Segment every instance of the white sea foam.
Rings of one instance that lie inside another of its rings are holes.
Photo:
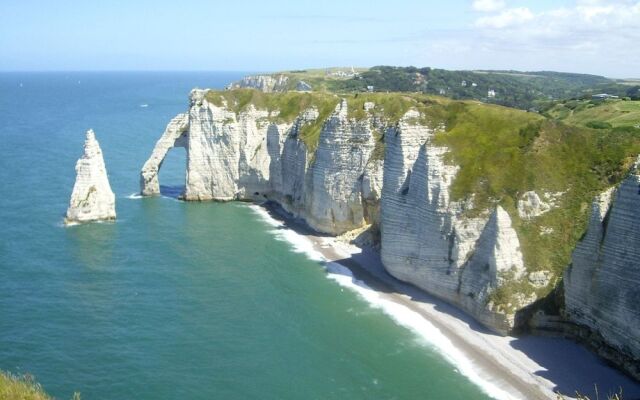
[[[283,223],[271,217],[271,216],[263,207],[256,205],[250,205],[249,207],[266,223],[276,228],[270,231],[279,240],[285,241],[291,244],[293,247],[294,252],[304,254],[311,259],[315,261],[327,261],[323,255],[315,249],[313,243],[304,236],[292,230],[285,227]]]
[[[143,196],[139,193],[133,193],[127,196],[126,197],[126,198],[131,199],[141,199],[145,196]]]
[[[271,217],[267,210],[263,207],[262,207],[258,205],[253,204],[249,205],[249,207],[252,211],[258,215],[262,220],[272,226],[277,227],[283,226],[285,225],[281,222]],[[245,206],[239,203],[237,203],[243,206]]]
[[[326,266],[329,278],[335,281],[342,286],[354,291],[372,306],[379,309],[389,316],[397,323],[411,330],[427,343],[445,357],[461,373],[477,385],[488,395],[499,400],[509,400],[517,398],[479,375],[471,361],[459,350],[455,347],[447,337],[429,321],[416,312],[403,305],[382,297],[379,292],[372,289],[363,282],[355,279],[351,271],[346,267],[335,262],[329,262]]]
[[[380,293],[372,289],[363,282],[355,279],[350,269],[336,262],[330,262],[319,252],[314,247],[313,243],[306,237],[284,227],[283,223],[275,219],[262,207],[255,205],[249,207],[264,221],[270,225],[278,228],[271,231],[277,239],[289,242],[293,247],[295,252],[306,254],[309,258],[315,261],[325,261],[325,267],[329,278],[336,281],[339,285],[355,292],[371,306],[382,311],[393,319],[396,323],[409,329],[413,332],[422,340],[441,354],[454,366],[455,370],[469,379],[488,395],[499,400],[509,400],[518,399],[518,397],[502,389],[489,380],[479,375],[477,369],[469,359],[437,328],[423,316],[403,305],[386,298],[382,297]]]

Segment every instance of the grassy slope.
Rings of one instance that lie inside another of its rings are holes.
[[[574,100],[561,103],[556,105],[546,113],[553,118],[561,120],[569,124],[581,126],[586,126],[591,122],[601,121],[609,124],[613,127],[617,127],[636,126],[640,125],[640,101],[624,101],[620,100],[596,101],[582,101]]]
[[[620,181],[635,156],[640,153],[640,130],[629,126],[640,123],[640,118],[634,110],[638,102],[621,102],[588,109],[589,117],[578,119],[578,113],[567,119],[570,124],[540,115],[510,108],[471,101],[458,101],[416,93],[367,93],[338,95],[324,92],[301,93],[293,92],[266,94],[249,89],[220,92],[209,92],[206,98],[219,106],[224,99],[237,113],[253,103],[257,108],[282,111],[273,120],[290,122],[307,107],[317,106],[321,114],[317,122],[304,127],[300,135],[311,151],[315,150],[322,125],[341,98],[347,98],[350,117],[359,120],[367,116],[363,109],[365,102],[375,102],[374,114],[391,124],[396,123],[410,108],[418,109],[423,116],[419,122],[434,127],[442,123],[448,128],[436,136],[436,143],[449,147],[448,160],[461,168],[453,184],[452,195],[454,199],[464,199],[473,196],[475,207],[471,214],[484,211],[499,203],[510,213],[519,236],[528,271],[551,270],[557,278],[569,262],[571,253],[586,227],[591,200],[598,193]],[[517,200],[528,190],[534,190],[539,194],[564,192],[554,209],[531,221],[520,220],[517,213]],[[507,304],[514,291],[534,291],[528,284],[515,283],[495,293],[494,300],[499,304]],[[608,121],[626,126],[609,129],[592,129],[582,126],[596,114],[600,119],[606,114]],[[382,158],[384,146],[381,142],[376,157]],[[537,293],[541,297],[549,291],[547,287]],[[382,140],[380,133],[376,131],[376,139]]]
[[[53,400],[53,398],[47,395],[42,388],[31,376],[27,375],[19,377],[11,374],[0,371],[0,399],[5,400]],[[77,393],[73,395],[73,400],[80,400],[80,395]]]
[[[453,186],[453,198],[463,199],[473,195],[477,210],[487,209],[494,203],[499,203],[509,212],[519,237],[526,266],[529,271],[551,270],[558,278],[570,260],[572,250],[586,228],[591,199],[598,193],[620,181],[636,155],[640,153],[640,128],[593,129],[569,125],[534,114],[501,107],[467,103],[454,114],[446,132],[438,135],[437,142],[450,148],[449,159],[461,167]],[[522,221],[517,214],[517,200],[527,190],[535,190],[538,194],[564,192],[556,208],[530,221]],[[499,304],[507,304],[513,291],[530,292],[534,290],[527,285],[515,283],[496,292],[493,299]],[[538,291],[539,296],[545,295],[548,289]],[[550,227],[553,231],[547,234],[541,234]]]

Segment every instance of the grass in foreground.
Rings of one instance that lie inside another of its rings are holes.
[[[30,375],[17,376],[6,372],[0,371],[0,399],[5,400],[54,400],[53,398],[46,394],[41,385],[35,381],[34,377]],[[71,400],[80,400],[80,394],[75,392]]]

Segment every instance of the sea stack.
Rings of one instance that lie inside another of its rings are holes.
[[[115,220],[116,216],[115,207],[115,196],[111,189],[109,182],[101,149],[92,129],[86,131],[86,137],[84,145],[84,153],[76,164],[76,180],[73,189],[68,210],[64,221],[66,225],[70,224],[106,220]]]

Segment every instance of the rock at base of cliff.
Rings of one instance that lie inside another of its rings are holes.
[[[84,153],[76,164],[76,178],[67,212],[64,221],[65,225],[95,221],[115,220],[116,216],[115,207],[115,196],[110,187],[101,149],[93,131],[88,129],[84,145]]]

